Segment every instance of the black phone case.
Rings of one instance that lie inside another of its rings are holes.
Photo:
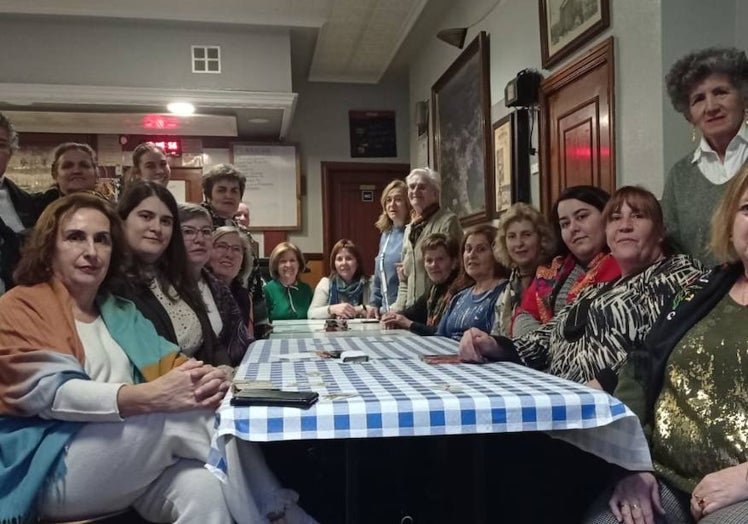
[[[319,394],[312,391],[291,391],[269,390],[253,390],[249,389],[236,392],[229,403],[233,406],[270,406],[297,407],[303,409],[307,409],[317,402]]]

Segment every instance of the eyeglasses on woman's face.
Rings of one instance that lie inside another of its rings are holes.
[[[183,226],[181,227],[183,238],[186,240],[192,241],[196,239],[199,233],[203,238],[208,238],[212,237],[213,229],[209,226],[198,228],[190,226]]]
[[[243,251],[242,245],[238,244],[230,244],[226,242],[219,241],[219,242],[214,243],[213,249],[217,252],[222,254],[229,253],[233,255],[241,255]]]

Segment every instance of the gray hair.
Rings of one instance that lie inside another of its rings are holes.
[[[250,273],[253,268],[250,264],[253,256],[251,245],[248,238],[241,229],[235,226],[222,226],[215,229],[213,233],[213,240],[214,244],[225,235],[233,233],[237,234],[242,244],[243,252],[243,257],[237,277],[242,284],[246,283]]]
[[[415,168],[406,176],[405,180],[408,185],[418,179],[422,180],[436,191],[438,200],[440,199],[441,189],[441,178],[438,172],[428,167],[421,168]]]
[[[19,136],[15,128],[8,118],[4,114],[0,113],[0,128],[6,130],[8,137],[9,144],[11,151],[16,151],[19,147]]]
[[[735,48],[708,48],[693,52],[679,59],[671,68],[665,78],[667,92],[675,110],[689,118],[690,96],[693,89],[708,77],[714,74],[727,76],[730,82],[740,93],[744,101],[748,101],[748,59],[745,52]]]
[[[192,203],[178,203],[179,221],[182,225],[183,223],[198,218],[205,218],[212,226],[212,219],[209,211],[205,208],[199,205]]]

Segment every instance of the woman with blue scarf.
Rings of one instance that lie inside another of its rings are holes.
[[[361,254],[355,244],[351,240],[341,239],[333,247],[330,258],[331,273],[329,277],[323,277],[316,287],[308,313],[309,319],[342,318],[347,319],[366,316],[366,305],[369,301],[368,279],[363,275],[363,270]]]

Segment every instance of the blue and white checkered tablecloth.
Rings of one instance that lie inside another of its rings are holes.
[[[454,340],[441,337],[427,337],[392,335],[362,335],[348,338],[319,335],[302,338],[289,338],[260,340],[252,344],[245,355],[243,364],[311,359],[320,359],[316,352],[333,351],[362,350],[372,359],[414,359],[422,355],[435,354],[449,355],[458,352]]]
[[[255,362],[255,343],[237,372],[237,378],[271,381],[274,387],[286,390],[313,390],[320,394],[319,402],[309,409],[257,406],[232,408],[227,397],[218,411],[208,466],[215,471],[225,470],[225,437],[231,435],[250,441],[351,438],[535,431],[544,431],[628,469],[639,470],[652,469],[649,450],[638,420],[621,402],[605,393],[518,365],[505,363],[483,365],[457,364],[427,364],[416,358],[380,358],[357,364],[343,364],[336,360],[320,359],[285,362]],[[458,343],[446,339],[418,338],[421,342],[428,341],[426,354],[445,352],[447,342],[455,353]],[[405,337],[382,344],[391,346],[377,351],[398,353]],[[261,350],[271,357],[276,344],[261,345]],[[349,344],[355,339],[335,339]]]

